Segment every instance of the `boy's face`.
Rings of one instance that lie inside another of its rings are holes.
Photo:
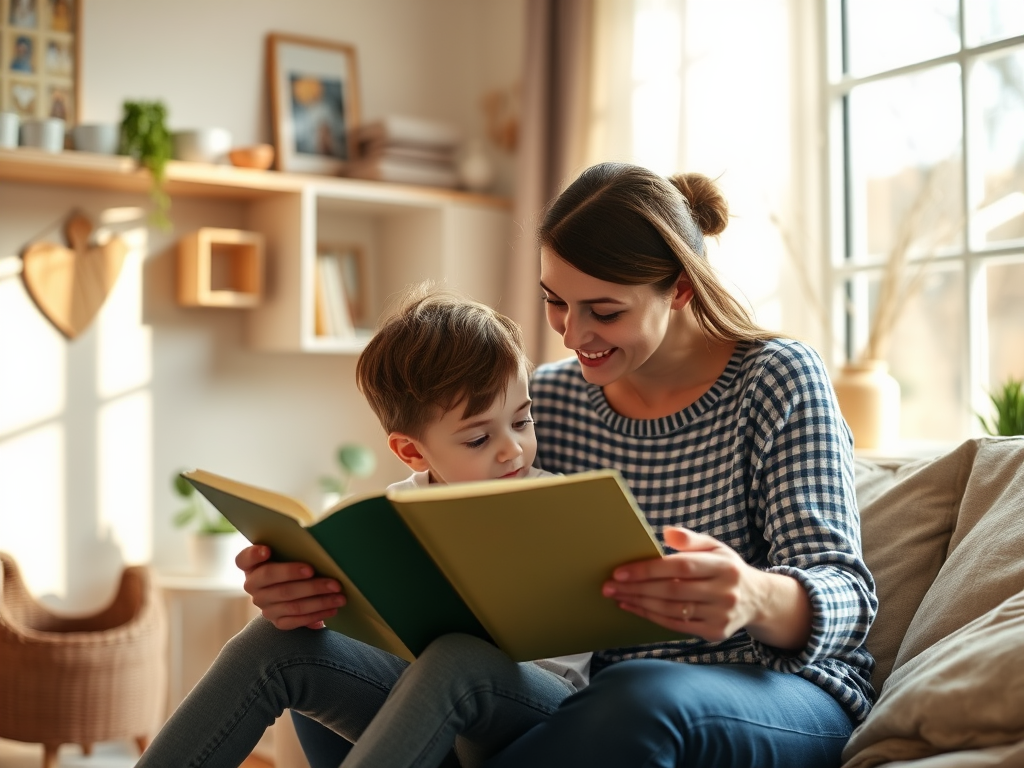
[[[429,471],[432,482],[447,483],[525,477],[536,456],[537,444],[531,414],[526,371],[521,371],[510,379],[504,398],[499,396],[485,412],[463,419],[464,403],[460,404],[428,424],[420,440],[398,433],[389,434],[389,447],[398,457],[415,471]]]

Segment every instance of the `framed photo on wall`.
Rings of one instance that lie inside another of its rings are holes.
[[[277,170],[339,175],[354,157],[357,144],[355,133],[360,121],[360,102],[355,48],[348,44],[272,32],[267,38],[267,67]]]
[[[0,0],[0,111],[16,112],[23,120],[57,117],[64,119],[69,128],[77,123],[80,75],[78,35],[81,27],[81,0]]]

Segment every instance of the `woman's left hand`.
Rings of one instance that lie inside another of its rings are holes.
[[[764,643],[783,649],[803,648],[810,634],[810,601],[802,585],[789,576],[759,570],[747,564],[734,550],[712,537],[679,527],[665,529],[665,543],[677,551],[660,559],[637,562],[618,567],[603,588],[604,595],[617,601],[620,607],[670,629],[696,635],[710,641],[727,639],[742,628]]]

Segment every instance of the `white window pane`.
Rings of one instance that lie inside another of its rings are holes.
[[[972,204],[974,211],[971,225],[972,241],[975,247],[1024,238],[1024,47],[1004,55],[977,61],[973,68],[969,85],[970,119],[972,134]]]
[[[1024,381],[1024,255],[1020,262],[1005,264],[990,264],[987,269],[987,315],[989,327],[989,380],[992,388],[998,387],[1010,377]]]
[[[943,268],[932,267],[928,271],[919,291],[907,300],[893,330],[887,356],[892,374],[901,385],[901,437],[908,440],[955,441],[963,436],[970,422],[970,415],[964,405],[966,386],[963,368],[967,338],[963,271],[959,268]]]
[[[965,0],[965,17],[967,44],[973,46],[1018,35],[1024,34],[1024,4],[1019,0]]]
[[[956,52],[960,48],[958,0],[856,0],[845,4],[846,13],[848,73],[859,76],[886,70]]]
[[[855,89],[849,97],[850,211],[851,256],[855,261],[884,262],[900,248],[911,256],[962,243],[962,134],[959,66],[947,65],[919,73],[870,83]]]

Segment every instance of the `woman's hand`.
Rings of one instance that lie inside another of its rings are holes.
[[[603,585],[603,594],[617,601],[620,607],[670,629],[696,635],[710,641],[727,639],[742,627],[762,643],[782,649],[799,649],[805,646],[810,634],[811,611],[809,598],[801,584],[789,576],[759,570],[747,564],[734,550],[712,537],[679,527],[665,529],[665,543],[677,551],[660,559],[631,563],[616,569],[611,580]]]
[[[323,620],[336,614],[338,609],[345,604],[346,600],[339,583],[333,579],[314,577],[313,568],[303,563],[291,563],[269,562],[270,550],[267,546],[257,545],[245,548],[236,556],[235,563],[246,575],[244,588],[264,617],[283,630],[305,627],[315,629],[324,628]]]

